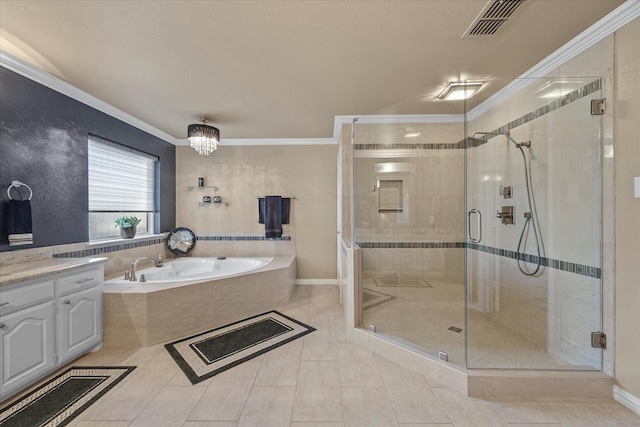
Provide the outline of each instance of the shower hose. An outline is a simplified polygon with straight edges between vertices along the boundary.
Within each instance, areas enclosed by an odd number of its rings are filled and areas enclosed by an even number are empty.
[[[534,217],[534,212],[531,195],[530,182],[526,156],[520,144],[515,144],[521,152],[524,160],[524,166],[527,196],[529,211],[524,213],[525,221],[518,244],[516,256],[517,264],[520,271],[527,276],[535,276],[541,268],[542,259],[541,257],[540,244],[537,227],[536,226],[536,221]],[[537,252],[536,267],[532,272],[525,270],[521,264],[521,261],[520,252],[523,242],[525,234],[532,228],[535,239]]]

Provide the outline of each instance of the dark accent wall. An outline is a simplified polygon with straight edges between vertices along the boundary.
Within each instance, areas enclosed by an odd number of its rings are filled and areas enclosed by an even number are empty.
[[[160,157],[160,231],[168,231],[175,227],[175,146],[126,123],[0,66],[0,252],[4,251],[82,242],[88,242],[88,199],[87,138],[90,133]],[[9,247],[6,226],[7,188],[14,179],[28,184],[33,191],[32,210],[34,245]],[[16,199],[18,193],[12,188],[12,196]]]

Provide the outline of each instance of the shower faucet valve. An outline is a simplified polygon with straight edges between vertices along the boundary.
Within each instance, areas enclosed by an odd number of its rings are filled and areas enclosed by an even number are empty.
[[[496,216],[496,217],[501,219],[503,224],[507,225],[511,224],[511,225],[515,224],[515,210],[514,206],[502,206],[502,210],[501,211],[497,211]]]

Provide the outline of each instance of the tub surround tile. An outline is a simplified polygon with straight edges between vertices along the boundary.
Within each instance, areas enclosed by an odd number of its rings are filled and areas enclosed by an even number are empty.
[[[278,258],[267,266],[244,275],[200,282],[167,289],[158,289],[151,284],[113,285],[105,283],[104,306],[105,316],[104,333],[106,346],[147,346],[182,338],[219,327],[248,317],[272,310],[286,307],[295,284],[291,277],[291,269],[295,267],[295,258]]]

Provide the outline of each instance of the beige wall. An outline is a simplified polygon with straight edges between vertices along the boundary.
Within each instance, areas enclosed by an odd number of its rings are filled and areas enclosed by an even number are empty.
[[[615,111],[615,166],[616,278],[616,314],[615,381],[625,390],[640,398],[640,200],[633,196],[633,178],[640,175],[640,44],[640,19],[636,19],[616,33],[616,88]]]
[[[222,146],[210,156],[201,156],[189,147],[178,147],[176,151],[176,225],[191,228],[197,234],[217,234],[238,233],[254,235],[264,234],[264,226],[258,223],[257,196],[272,195],[295,196],[291,208],[290,224],[283,226],[284,234],[295,235],[298,279],[336,279],[337,181],[337,145],[313,145],[308,146]],[[186,186],[196,186],[198,177],[204,177],[206,185],[219,187],[218,193],[229,206],[211,204],[200,208],[198,204],[204,195],[214,196],[214,190],[210,188],[187,191]]]

